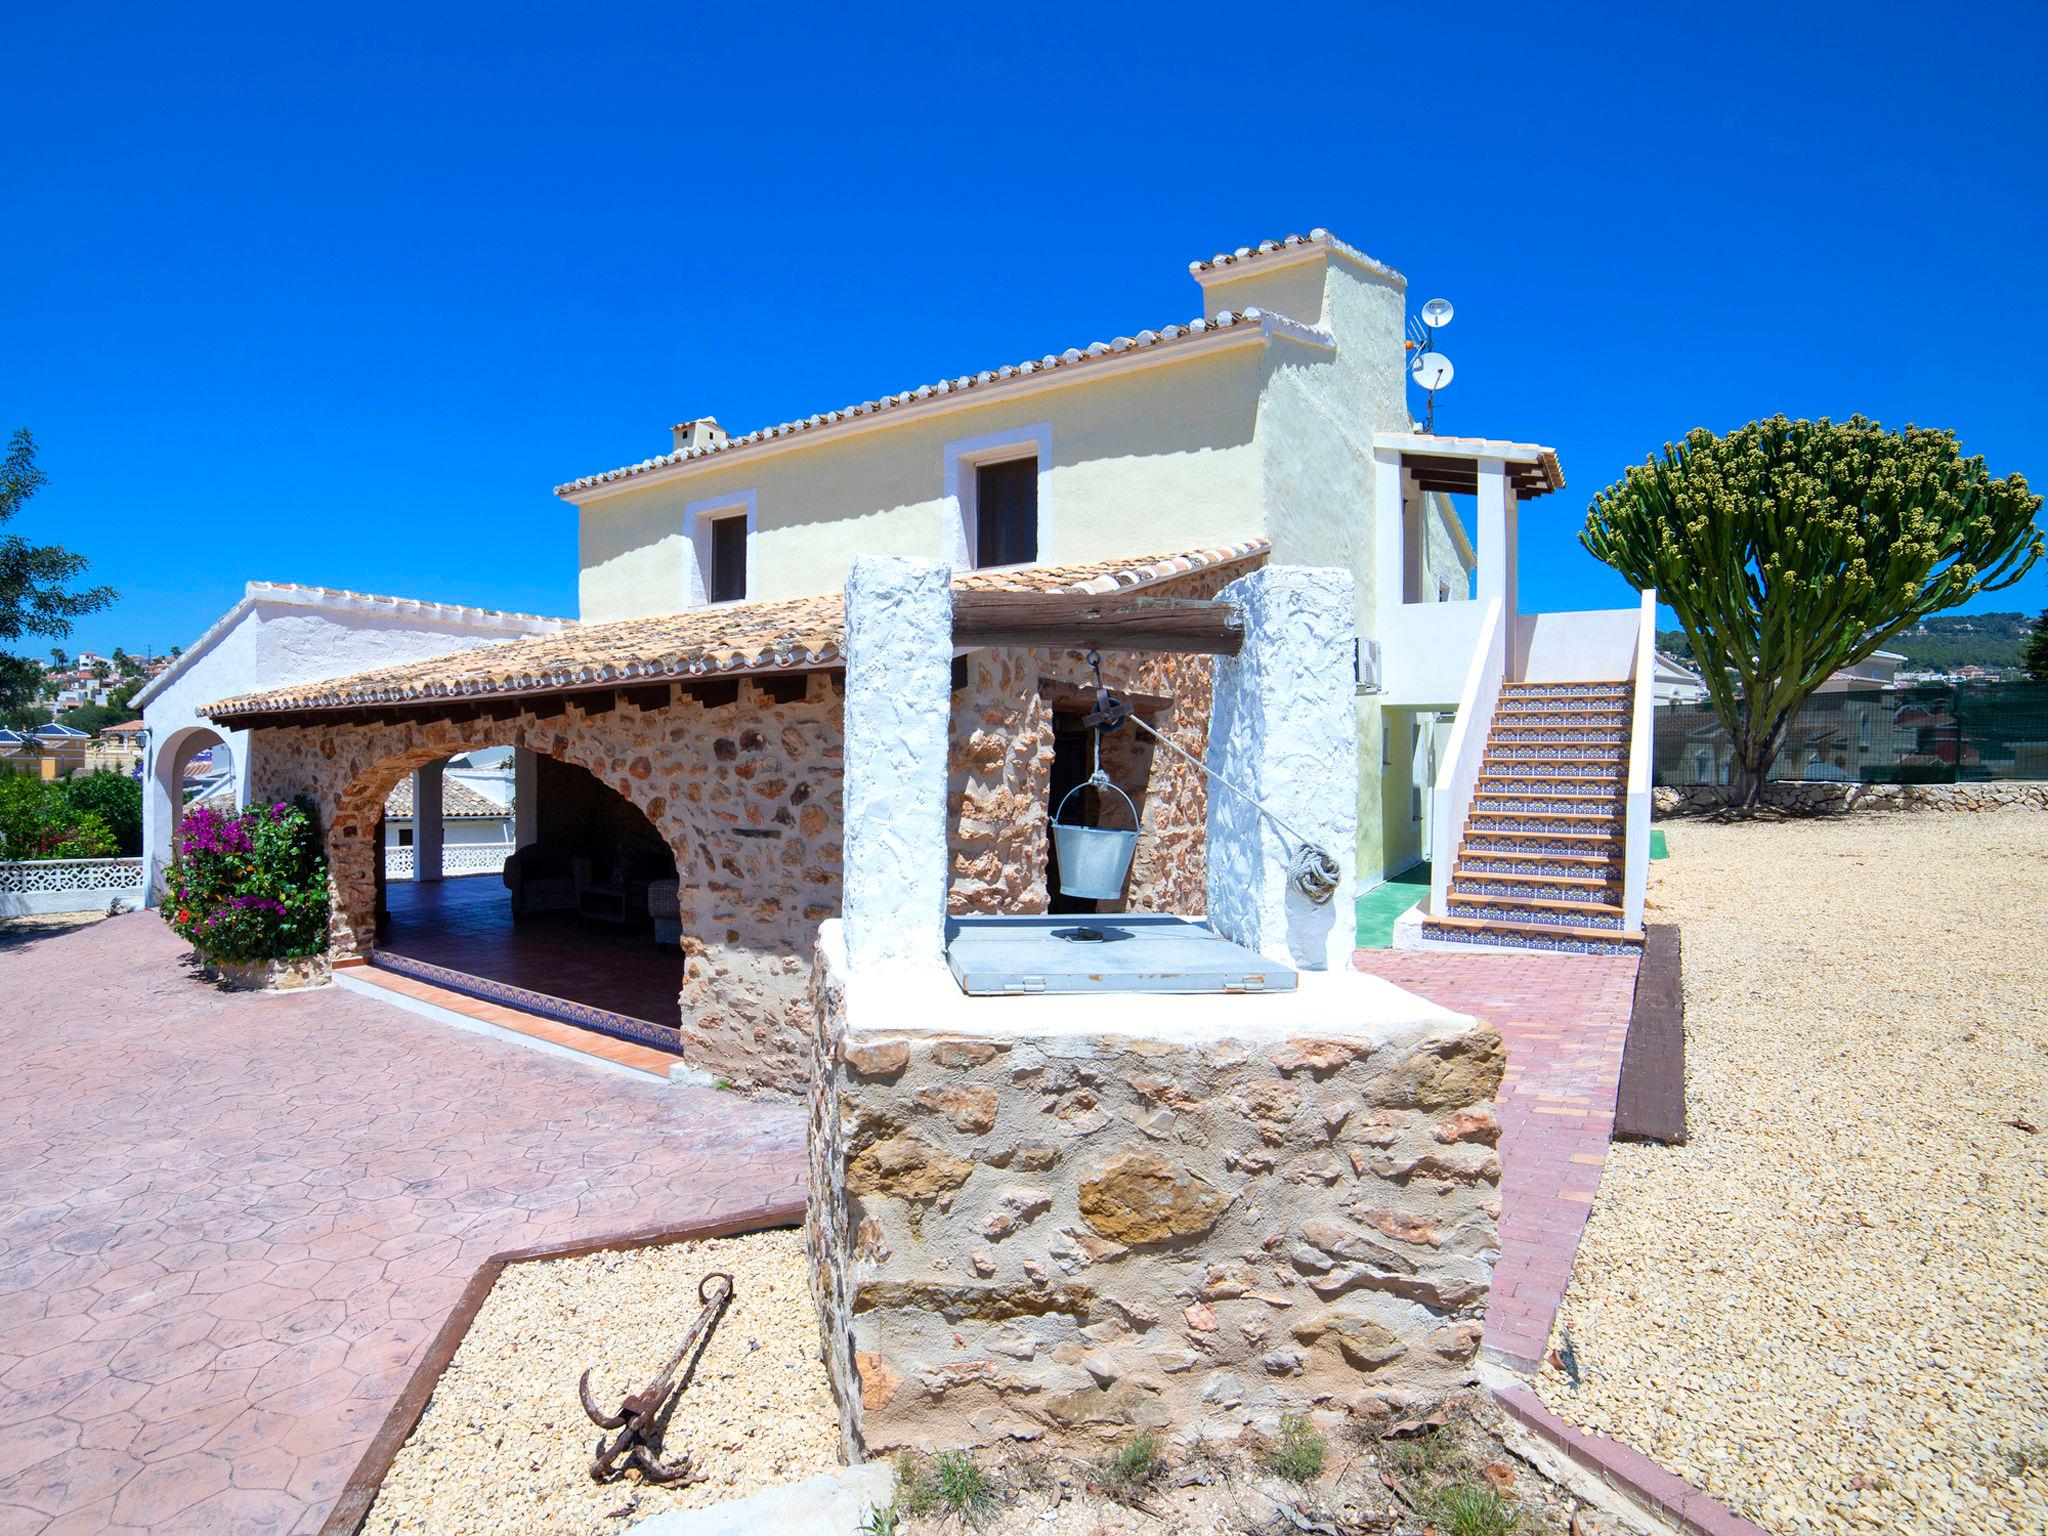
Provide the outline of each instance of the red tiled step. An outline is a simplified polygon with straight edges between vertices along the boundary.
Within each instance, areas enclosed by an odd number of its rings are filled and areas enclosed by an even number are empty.
[[[567,1023],[494,1003],[373,966],[350,970],[350,980],[415,999],[473,1020],[664,1079],[683,1057],[576,1027]]]

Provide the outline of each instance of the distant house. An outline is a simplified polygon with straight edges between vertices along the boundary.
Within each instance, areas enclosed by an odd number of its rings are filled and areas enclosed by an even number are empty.
[[[1837,670],[1814,690],[1819,693],[1877,690],[1898,686],[1897,673],[1907,658],[1902,654],[1879,649],[1863,660]]]
[[[1660,650],[1655,656],[1653,688],[1656,703],[1660,708],[1675,705],[1699,705],[1707,702],[1707,689],[1699,673],[1680,659]]]
[[[442,782],[443,867],[448,876],[497,872],[514,848],[515,822],[512,806],[493,800],[457,778],[456,762],[452,762]],[[413,874],[411,855],[416,832],[415,809],[417,775],[406,775],[386,796],[383,819],[386,871],[391,878],[407,878]]]

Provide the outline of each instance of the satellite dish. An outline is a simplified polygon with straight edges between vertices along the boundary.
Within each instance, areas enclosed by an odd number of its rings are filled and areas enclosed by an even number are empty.
[[[1416,356],[1411,363],[1411,373],[1419,387],[1431,392],[1444,388],[1452,379],[1454,372],[1453,366],[1447,357],[1437,351],[1426,351]]]
[[[1450,323],[1454,315],[1454,308],[1446,299],[1434,298],[1425,303],[1421,311],[1421,318],[1424,324],[1432,329],[1442,328]]]

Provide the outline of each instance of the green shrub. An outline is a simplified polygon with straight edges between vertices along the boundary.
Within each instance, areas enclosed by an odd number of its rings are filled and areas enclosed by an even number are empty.
[[[1113,1495],[1130,1493],[1150,1483],[1163,1466],[1161,1436],[1154,1430],[1140,1429],[1099,1467],[1099,1478],[1105,1489]]]
[[[66,785],[21,773],[0,773],[0,857],[12,860],[38,860],[115,857],[119,851],[117,839],[103,815],[73,803]]]
[[[329,906],[326,869],[311,803],[303,800],[227,814],[200,805],[189,810],[176,841],[175,858],[166,878],[167,897],[160,908],[168,925],[209,959],[248,962],[316,955],[327,947]]]
[[[62,785],[63,798],[81,815],[95,815],[103,822],[115,845],[115,856],[134,857],[142,853],[143,819],[142,785],[139,780],[117,772],[102,770],[92,774],[72,779]]]
[[[1325,1438],[1303,1415],[1285,1415],[1281,1420],[1278,1438],[1265,1450],[1262,1459],[1268,1469],[1293,1482],[1308,1483],[1320,1475],[1327,1461],[1328,1450]]]
[[[942,1510],[969,1524],[978,1523],[995,1509],[997,1501],[994,1483],[966,1451],[943,1452],[927,1465],[904,1452],[895,1459],[898,1483],[897,1508],[915,1517]]]
[[[1445,1536],[1508,1536],[1521,1524],[1521,1510],[1490,1485],[1453,1484],[1427,1489],[1417,1500],[1417,1509]]]

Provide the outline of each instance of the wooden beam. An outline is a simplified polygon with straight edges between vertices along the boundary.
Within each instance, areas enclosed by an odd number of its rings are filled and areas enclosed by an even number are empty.
[[[1038,680],[1038,692],[1048,708],[1059,712],[1085,713],[1095,708],[1095,691],[1092,685],[1042,676]],[[1148,716],[1159,716],[1170,712],[1173,702],[1172,697],[1131,692],[1120,688],[1111,687],[1110,691],[1117,697],[1129,703],[1137,714]]]
[[[738,678],[728,679],[708,678],[681,685],[678,691],[681,697],[693,699],[706,710],[736,703],[739,696],[739,682]]]
[[[1164,653],[1238,654],[1243,644],[1242,618],[1234,604],[1212,600],[1177,600],[1125,595],[992,591],[967,591],[954,594],[954,640],[961,645],[1010,645]]]
[[[646,685],[638,685],[620,690],[621,702],[629,703],[643,713],[665,709],[672,701],[671,685],[665,683]]]

